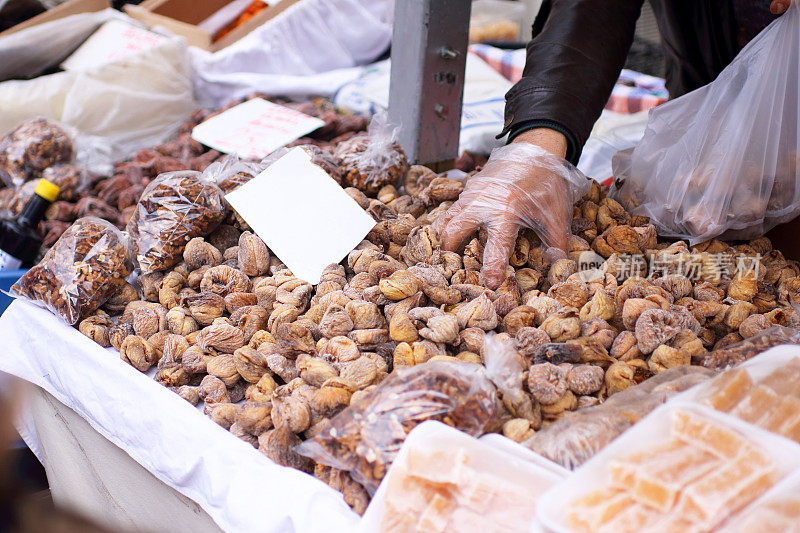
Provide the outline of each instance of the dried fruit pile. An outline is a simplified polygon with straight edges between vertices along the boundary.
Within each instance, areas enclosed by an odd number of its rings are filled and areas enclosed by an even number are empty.
[[[138,285],[121,284],[96,313],[82,319],[79,330],[102,345],[116,347],[124,360],[143,372],[155,367],[155,378],[193,404],[201,402],[212,419],[277,462],[312,473],[340,491],[357,512],[365,510],[370,494],[354,478],[377,483],[406,433],[422,421],[433,418],[458,427],[465,418],[457,409],[469,388],[454,378],[434,385],[423,380],[402,381],[399,370],[420,365],[484,365],[484,336],[491,331],[516,355],[521,377],[513,388],[498,384],[497,407],[477,430],[498,431],[520,442],[571,412],[586,408],[668,369],[687,365],[724,366],[753,354],[764,342],[752,343],[753,353],[736,352],[733,362],[713,353],[774,326],[800,327],[800,317],[791,306],[800,291],[800,266],[782,256],[765,238],[734,246],[715,240],[691,249],[683,242],[661,242],[646,218],[632,217],[597,184],[575,207],[568,257],[548,265],[541,241],[529,230],[519,234],[506,281],[494,292],[482,285],[480,274],[484,235],[479,235],[460,253],[442,251],[433,223],[463,191],[463,182],[438,175],[423,166],[412,166],[399,181],[378,187],[339,160],[346,190],[376,221],[373,231],[341,264],[328,266],[316,288],[296,277],[231,213],[215,230],[210,222],[186,227],[181,241],[150,239],[167,244],[167,269],[140,274]],[[332,427],[346,427],[351,434],[381,435],[364,446],[348,439],[323,445],[330,457],[315,456],[316,462],[294,449],[303,441],[323,444]],[[186,165],[153,153],[153,167],[135,159],[114,179],[126,186],[129,175],[186,169]],[[440,408],[418,411],[402,402],[406,396],[449,398]],[[600,272],[591,277],[579,270],[580,255],[591,250],[603,257]],[[749,267],[720,276],[719,261],[737,261],[749,257]],[[337,454],[348,453],[366,453],[357,460],[353,478]],[[700,265],[691,276],[682,269],[687,260]],[[392,173],[404,168],[394,153]],[[399,387],[403,393],[386,394],[386,386]]]

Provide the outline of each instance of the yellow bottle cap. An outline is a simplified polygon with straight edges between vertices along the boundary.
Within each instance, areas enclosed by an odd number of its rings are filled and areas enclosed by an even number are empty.
[[[58,186],[49,181],[44,179],[40,179],[34,191],[34,193],[51,202],[54,202],[58,196],[60,189]]]

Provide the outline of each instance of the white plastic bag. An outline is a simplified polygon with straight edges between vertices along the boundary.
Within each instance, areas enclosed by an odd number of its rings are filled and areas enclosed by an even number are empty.
[[[652,110],[644,137],[635,148],[616,154],[613,167],[616,180],[612,195],[636,214],[649,216],[661,235],[688,239],[693,244],[715,237],[746,239],[762,234],[777,224],[793,219],[800,213],[800,166],[798,162],[800,106],[800,5],[795,2],[786,13],[750,42],[713,83]]]
[[[71,126],[80,133],[75,138],[77,159],[96,169],[100,162],[108,163],[123,159],[139,149],[159,144],[174,134],[195,108],[192,90],[191,76],[185,41],[175,38],[114,63],[79,72],[61,72],[24,81],[13,80],[0,83],[0,135],[10,131],[20,123],[30,118],[43,117]],[[111,10],[98,13],[75,15],[27,29],[0,39],[0,79],[34,75],[47,66],[56,65],[106,20],[120,18],[132,23],[132,19]]]

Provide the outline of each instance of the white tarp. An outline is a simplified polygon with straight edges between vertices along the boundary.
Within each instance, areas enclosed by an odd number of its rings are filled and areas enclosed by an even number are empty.
[[[96,430],[163,482],[199,504],[223,530],[257,532],[345,532],[355,530],[359,517],[351,511],[338,492],[313,477],[293,469],[276,465],[255,449],[224,430],[183,399],[122,361],[114,349],[104,349],[65,324],[49,312],[17,299],[0,318],[0,338],[4,341],[0,354],[0,371],[15,375],[44,389],[83,418]]]
[[[0,82],[0,135],[5,134],[24,120],[40,117],[56,120],[75,128],[79,133],[79,145],[90,153],[82,156],[87,161],[108,163],[124,159],[137,150],[155,145],[173,136],[195,108],[187,47],[183,39],[171,38],[160,45],[112,63],[81,71],[60,72],[28,80],[8,78],[32,76],[48,66],[57,65],[105,21],[117,19],[136,24],[131,18],[111,9],[99,12],[74,15],[46,23],[0,38],[0,80],[9,80]]]
[[[212,53],[193,47],[191,51],[196,98],[204,105],[218,108],[233,99],[243,97],[257,91],[273,95],[287,95],[291,96],[312,95],[331,96],[342,85],[357,78],[363,70],[357,67],[373,61],[388,48],[391,41],[394,0],[304,0],[293,5],[243,38],[218,52]]]

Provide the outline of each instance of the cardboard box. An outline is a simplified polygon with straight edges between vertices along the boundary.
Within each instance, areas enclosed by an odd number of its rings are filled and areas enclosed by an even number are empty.
[[[230,2],[226,0],[146,0],[139,5],[125,4],[124,9],[128,15],[150,27],[161,26],[178,35],[185,37],[190,45],[214,52],[221,49],[237,41],[255,29],[296,3],[301,0],[283,0],[278,4],[265,9],[217,42],[213,44],[211,32],[197,26]]]
[[[12,34],[27,28],[76,14],[101,11],[112,6],[109,0],[70,0],[34,17],[12,27],[0,33],[0,37]]]

